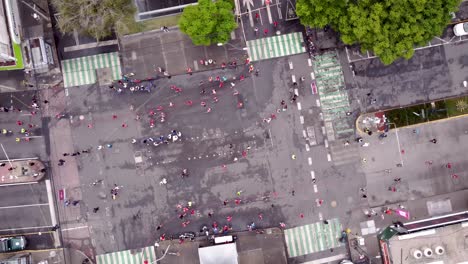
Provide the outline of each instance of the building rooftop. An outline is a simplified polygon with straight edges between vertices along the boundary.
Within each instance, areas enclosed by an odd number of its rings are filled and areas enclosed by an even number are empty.
[[[468,222],[464,222],[446,226],[424,230],[407,234],[396,235],[388,240],[388,249],[393,263],[412,264],[437,264],[445,264],[468,263]]]

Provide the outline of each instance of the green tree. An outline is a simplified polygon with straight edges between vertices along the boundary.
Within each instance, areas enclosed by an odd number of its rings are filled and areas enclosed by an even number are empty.
[[[58,24],[60,30],[64,33],[71,33],[75,30],[81,33],[89,35],[99,40],[109,36],[114,32],[118,34],[129,31],[138,26],[134,19],[134,15],[136,11],[132,0],[52,0],[52,3],[59,13]]]
[[[297,0],[296,7],[296,13],[300,19],[302,24],[310,26],[314,28],[322,28],[329,24],[332,25],[341,17],[346,14],[347,0]]]
[[[339,13],[343,14],[334,21],[329,22],[340,34],[341,40],[346,44],[359,44],[363,53],[367,50],[371,51],[380,58],[383,63],[388,65],[400,57],[410,59],[414,53],[414,47],[426,44],[435,36],[440,36],[450,20],[450,13],[456,10],[461,1],[459,0],[388,0],[384,1],[378,0],[358,0],[348,2],[344,14],[342,7],[335,7]],[[310,17],[323,15],[312,12],[304,17],[301,21],[316,27],[323,25],[316,22],[317,18],[310,23]],[[302,1],[313,2],[317,0],[297,0]]]
[[[180,30],[189,36],[195,45],[203,45],[208,46],[215,43],[224,43],[228,41],[230,37],[230,33],[237,27],[233,12],[234,7],[232,1],[226,0],[199,0],[197,5],[189,6],[185,8],[179,21]]]

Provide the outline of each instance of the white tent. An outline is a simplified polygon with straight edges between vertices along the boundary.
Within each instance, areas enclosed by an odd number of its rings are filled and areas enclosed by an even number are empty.
[[[237,250],[236,243],[229,243],[227,244],[223,244],[214,246],[199,248],[198,252],[199,254],[200,264],[238,264],[238,255]]]

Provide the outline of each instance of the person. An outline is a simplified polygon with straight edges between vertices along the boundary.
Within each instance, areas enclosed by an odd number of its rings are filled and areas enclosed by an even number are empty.
[[[274,23],[274,27],[275,29],[278,25],[278,22],[277,21],[274,21],[273,25]]]
[[[266,36],[268,33],[268,29],[264,29],[264,35]]]
[[[97,213],[99,209],[99,207],[95,207],[94,209],[93,207],[93,213]]]
[[[429,141],[435,144],[437,143],[437,139],[435,138],[434,138]]]
[[[254,30],[256,36],[258,33],[258,27],[255,27]]]

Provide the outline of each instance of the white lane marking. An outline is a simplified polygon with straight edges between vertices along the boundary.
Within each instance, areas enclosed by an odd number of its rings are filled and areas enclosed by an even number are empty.
[[[29,182],[17,183],[5,184],[1,184],[0,187],[13,186],[22,185],[33,184],[37,184],[38,182],[36,181],[34,182]]]
[[[87,224],[86,226],[81,226],[69,228],[62,229],[64,228],[60,229],[63,231],[67,231],[81,229],[88,228]]]
[[[303,134],[304,138],[307,138],[307,134],[305,130],[303,130]]]
[[[299,111],[302,109],[301,104],[300,102],[297,102],[297,107]]]
[[[309,57],[308,62],[308,66],[312,66],[312,61]]]
[[[329,162],[333,159],[331,159],[331,155],[329,154],[327,154],[327,159]]]
[[[310,156],[308,159],[308,164],[311,165],[312,165],[312,159]]]
[[[289,62],[289,66],[290,70],[293,70],[293,63],[291,62]]]
[[[321,106],[320,101],[318,98],[316,101],[316,104],[319,108]]]
[[[326,138],[324,141],[326,149],[327,148],[329,147],[328,142],[328,141]]]
[[[68,98],[69,94],[68,88],[63,89],[65,90],[65,94]]]
[[[318,189],[316,184],[313,185],[314,191],[316,193],[318,193]]]
[[[197,71],[199,70],[198,63],[198,61],[196,60],[194,60],[194,70]]]
[[[315,77],[314,72],[311,72],[310,76],[311,74],[311,79],[314,80],[315,80]]]
[[[301,114],[300,119],[300,123],[303,124],[304,124],[304,118]]]
[[[308,144],[306,142],[305,147],[306,151],[309,152],[310,150],[310,148]]]
[[[322,128],[322,132],[324,136],[326,133],[325,127],[323,125]]]
[[[7,229],[1,229],[0,232],[12,231],[19,230],[36,229],[48,228],[52,228],[54,226],[34,226],[32,227],[22,227]]]
[[[294,94],[298,96],[299,96],[299,93],[297,88],[295,89],[294,90]]]
[[[50,179],[45,181],[46,186],[48,201],[49,208],[52,226],[56,226],[58,224],[58,220],[56,215],[55,206],[54,206],[56,202],[54,199],[54,194],[52,188]],[[61,240],[59,237],[58,232],[54,232],[53,234],[54,240],[54,246],[58,248],[61,244]]]
[[[26,207],[41,206],[46,206],[50,204],[48,203],[43,203],[39,204],[34,204],[22,205],[12,206],[0,207],[0,211],[1,209],[5,209],[22,208]]]
[[[321,112],[320,111],[319,116],[320,120],[324,121],[323,120],[323,113]]]
[[[311,171],[311,177],[313,181],[315,178],[315,172],[313,171]]]
[[[321,212],[319,212],[319,220],[322,221],[323,220],[323,216]]]

